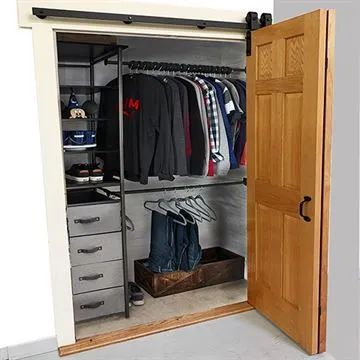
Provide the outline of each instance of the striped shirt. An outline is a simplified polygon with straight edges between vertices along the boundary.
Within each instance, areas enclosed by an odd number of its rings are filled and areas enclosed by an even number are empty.
[[[223,161],[224,157],[220,153],[220,140],[219,117],[216,102],[216,95],[214,89],[208,86],[204,80],[196,76],[195,80],[200,86],[204,97],[207,115],[209,126],[210,148],[211,152],[211,157],[214,163],[215,162]]]

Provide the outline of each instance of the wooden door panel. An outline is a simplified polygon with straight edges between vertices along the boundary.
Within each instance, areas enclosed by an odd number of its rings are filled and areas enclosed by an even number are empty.
[[[249,280],[248,297],[251,304],[281,328],[310,353],[316,353],[318,348],[319,292],[322,186],[324,105],[325,87],[325,70],[327,10],[321,10],[252,32],[252,51],[247,63],[248,173],[248,244]],[[299,205],[305,196],[311,196],[311,201],[304,205],[304,212],[312,219],[308,223],[299,215]]]

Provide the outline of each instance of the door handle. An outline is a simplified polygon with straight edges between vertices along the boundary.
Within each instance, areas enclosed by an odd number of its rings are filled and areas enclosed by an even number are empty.
[[[305,220],[303,221],[310,222],[311,220],[310,216],[304,215],[304,204],[311,201],[311,197],[309,196],[304,196],[304,199],[300,202],[299,206],[299,210],[300,216]]]

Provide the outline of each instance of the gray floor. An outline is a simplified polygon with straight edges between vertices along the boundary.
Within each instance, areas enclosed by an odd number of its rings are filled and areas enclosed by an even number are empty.
[[[240,280],[202,288],[173,295],[158,298],[154,298],[144,291],[145,299],[145,305],[141,306],[131,306],[130,311],[131,317],[125,320],[124,315],[117,315],[106,318],[93,320],[80,323],[76,326],[76,333],[77,339],[92,336],[126,328],[140,324],[145,324],[157,321],[164,320],[187,314],[191,314],[208,310],[213,308],[245,301],[247,300],[247,284],[245,280]]]
[[[223,318],[163,333],[150,336],[120,344],[110,346],[72,356],[66,357],[65,360],[123,360],[181,360],[185,359],[206,360],[301,360],[306,359],[319,360],[335,360],[327,354],[309,357],[275,327],[253,310],[242,314]],[[50,353],[30,358],[26,360],[58,360],[59,358],[56,353]]]

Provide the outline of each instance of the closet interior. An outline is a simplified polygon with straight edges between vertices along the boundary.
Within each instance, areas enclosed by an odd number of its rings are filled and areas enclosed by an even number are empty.
[[[57,33],[59,86],[61,105],[61,124],[63,143],[64,174],[66,185],[68,230],[76,337],[80,339],[117,330],[196,313],[247,300],[246,267],[246,130],[245,71],[246,41],[215,41],[168,38],[134,37]]]

